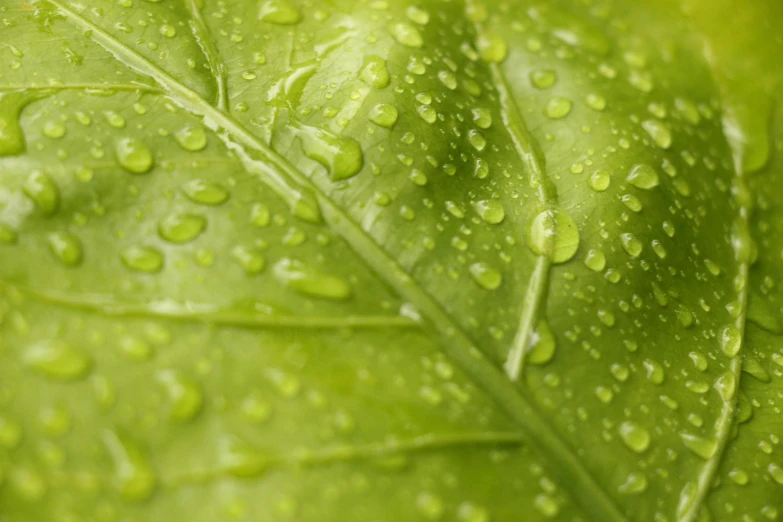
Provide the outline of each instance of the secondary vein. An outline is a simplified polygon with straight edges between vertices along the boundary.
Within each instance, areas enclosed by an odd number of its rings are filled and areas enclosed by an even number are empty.
[[[204,20],[200,9],[196,0],[186,0],[192,19],[189,25],[194,36],[206,59],[211,72],[216,84],[217,93],[216,106],[223,111],[228,111],[227,102],[228,98],[227,79],[227,69],[219,54],[218,50],[214,44],[210,36],[210,32]]]

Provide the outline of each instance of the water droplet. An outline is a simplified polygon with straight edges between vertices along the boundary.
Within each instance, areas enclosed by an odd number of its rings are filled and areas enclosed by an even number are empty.
[[[231,252],[232,257],[244,270],[247,275],[255,275],[263,272],[266,265],[265,259],[261,251],[257,247],[239,245],[233,248]]]
[[[546,105],[544,111],[545,116],[551,119],[560,119],[565,117],[572,111],[572,103],[569,99],[561,97],[554,97],[549,100]]]
[[[432,124],[437,121],[437,113],[435,109],[429,105],[419,105],[416,109],[418,115],[427,123]]]
[[[534,507],[544,516],[548,518],[553,518],[557,516],[560,510],[558,505],[553,498],[546,494],[538,494],[534,500]]]
[[[770,463],[767,468],[767,471],[771,478],[779,485],[783,485],[783,468],[779,465],[775,463]]]
[[[628,448],[637,453],[641,453],[647,450],[650,444],[650,434],[646,429],[631,421],[625,421],[618,427],[618,432],[623,442]]]
[[[113,127],[118,129],[126,127],[126,121],[124,117],[120,114],[112,110],[108,110],[103,113],[106,120],[109,125]]]
[[[370,111],[368,117],[374,123],[385,128],[392,128],[398,120],[398,111],[394,106],[386,104],[376,104]]]
[[[483,262],[478,262],[471,265],[470,264],[469,271],[475,281],[482,287],[488,290],[495,290],[502,284],[502,275],[498,270]]]
[[[545,320],[540,320],[536,329],[530,339],[529,344],[528,352],[525,359],[532,364],[543,365],[549,362],[554,356],[556,349],[556,340],[548,324]]]
[[[193,240],[206,230],[207,220],[201,216],[193,214],[170,214],[162,219],[158,226],[158,232],[161,237],[169,242],[181,244],[186,243]]]
[[[716,454],[718,444],[716,440],[711,438],[710,439],[684,432],[681,432],[680,436],[685,446],[695,454],[705,460],[709,459]]]
[[[590,188],[597,192],[602,192],[606,190],[609,186],[611,181],[611,177],[609,173],[604,170],[599,169],[593,172],[588,179],[587,183]]]
[[[159,29],[159,33],[163,36],[167,38],[172,38],[177,35],[176,34],[176,28],[170,25],[166,24],[163,24]]]
[[[576,223],[568,213],[559,209],[547,209],[535,216],[527,229],[526,240],[528,246],[535,254],[548,256],[553,263],[563,263],[571,259],[576,252],[579,245],[579,233]]]
[[[736,468],[729,471],[728,476],[735,484],[740,485],[745,485],[748,483],[749,479],[748,475],[745,471],[741,469]]]
[[[65,265],[71,267],[75,266],[81,263],[83,256],[83,251],[80,240],[75,236],[67,232],[55,232],[47,235],[47,241],[49,248],[53,255]]]
[[[369,56],[365,58],[363,67],[360,76],[361,80],[375,89],[382,89],[386,87],[390,84],[390,76],[387,69],[387,65],[385,60],[378,56]]]
[[[500,63],[505,59],[508,51],[507,45],[504,39],[499,35],[491,33],[481,33],[477,39],[477,49],[480,56],[484,61],[494,63]]]
[[[31,199],[44,215],[49,216],[53,215],[59,207],[60,201],[60,192],[53,180],[46,174],[40,171],[34,170],[25,181],[22,187],[24,193]]]
[[[665,374],[662,366],[657,362],[649,359],[642,361],[646,371],[646,376],[648,380],[654,384],[661,384],[664,380]]]
[[[66,132],[66,127],[60,122],[53,121],[49,121],[43,124],[42,130],[42,134],[47,137],[51,139],[59,139],[65,136]]]
[[[720,336],[720,345],[723,352],[729,357],[733,358],[738,354],[742,344],[742,336],[738,328],[734,324],[730,324],[723,327]]]
[[[641,201],[637,197],[632,194],[625,194],[620,197],[623,204],[630,210],[634,212],[640,212],[643,208]]]
[[[471,129],[468,133],[468,140],[471,145],[479,152],[483,151],[487,143],[485,138],[479,131]]]
[[[354,176],[362,169],[364,159],[362,150],[358,142],[354,139],[340,136],[325,130],[310,126],[298,124],[296,126],[298,138],[302,141],[304,152],[307,156],[323,165],[328,171],[332,181],[340,181]]]
[[[490,224],[499,224],[505,219],[505,212],[504,208],[500,202],[491,198],[490,200],[481,200],[473,203],[475,210],[484,221]]]
[[[733,400],[737,390],[737,379],[734,373],[730,372],[724,372],[716,381],[714,387],[724,401],[725,402],[729,402]]]
[[[487,129],[491,127],[493,120],[491,111],[489,109],[481,108],[475,108],[471,111],[473,122],[481,129]]]
[[[157,375],[158,382],[162,385],[168,400],[168,415],[171,420],[179,422],[183,422],[191,420],[201,411],[203,404],[203,396],[200,387],[192,378],[180,371],[174,370],[166,370]]]
[[[299,23],[302,19],[302,15],[290,1],[286,0],[267,0],[261,4],[258,14],[258,20],[269,23],[279,25],[294,25]]]
[[[538,70],[530,72],[530,80],[533,86],[539,89],[547,89],[553,86],[557,80],[557,75],[555,71],[550,69],[546,69],[542,70]]]
[[[154,163],[152,153],[145,143],[133,138],[124,138],[116,143],[115,152],[118,163],[127,171],[134,174],[141,174],[149,172],[152,168]]]
[[[150,497],[157,484],[157,476],[149,459],[142,448],[125,434],[114,430],[106,430],[103,434],[102,440],[114,464],[114,478],[115,487],[124,498],[130,501],[141,501]]]
[[[672,143],[672,138],[670,130],[665,124],[658,120],[644,120],[641,125],[650,136],[655,144],[662,149],[668,149]]]
[[[588,252],[585,258],[584,263],[587,267],[596,272],[600,272],[603,271],[606,265],[606,259],[604,253],[598,250],[592,249],[588,251]]]
[[[49,378],[59,380],[76,380],[84,378],[90,371],[92,366],[92,360],[88,354],[61,340],[54,339],[39,342],[28,347],[22,355],[22,361],[25,366]]]
[[[439,520],[442,516],[445,509],[442,500],[437,496],[429,492],[421,492],[416,499],[416,506],[421,515],[430,520]]]
[[[447,89],[452,90],[456,89],[457,85],[457,79],[455,75],[451,71],[443,70],[438,73],[438,78],[441,82]]]
[[[0,157],[17,155],[23,153],[26,148],[26,144],[24,134],[20,122],[21,111],[28,101],[27,96],[21,92],[12,92],[10,93],[0,94]]]
[[[624,233],[620,235],[621,244],[623,248],[627,254],[634,258],[638,257],[641,253],[643,249],[643,245],[641,241],[637,239],[635,235],[631,233]]]
[[[626,179],[632,185],[640,189],[649,190],[659,185],[659,177],[656,171],[650,166],[645,164],[641,164],[633,167],[630,171]]]
[[[306,295],[314,297],[335,300],[346,300],[353,294],[350,284],[340,277],[315,271],[299,261],[287,258],[283,258],[274,265],[274,273],[278,280],[286,286]]]
[[[208,144],[206,133],[200,125],[187,125],[176,132],[174,136],[178,144],[184,149],[188,151],[194,152],[203,150]]]
[[[422,25],[426,25],[429,21],[430,16],[428,12],[421,8],[416,6],[409,6],[406,10],[406,16],[413,22]]]
[[[153,247],[134,245],[124,249],[121,254],[121,258],[124,265],[131,270],[142,272],[153,273],[160,271],[163,265],[164,259],[163,255],[160,251]]]
[[[490,515],[486,509],[470,502],[463,502],[458,506],[457,515],[459,522],[490,522]]]
[[[153,356],[153,349],[151,345],[144,340],[134,336],[126,335],[119,340],[119,347],[121,351],[125,356],[134,361],[147,361]]]
[[[406,22],[399,22],[391,26],[391,33],[395,40],[402,45],[414,48],[420,48],[423,44],[423,39],[421,34],[417,28],[411,24]]]
[[[229,199],[229,192],[219,184],[209,182],[199,179],[195,179],[188,182],[183,186],[183,190],[189,199],[196,203],[213,206],[220,205]]]
[[[624,483],[618,487],[618,491],[623,494],[628,495],[634,495],[642,493],[647,489],[648,483],[646,475],[642,472],[631,472],[627,477]]]
[[[585,101],[588,106],[594,110],[599,111],[605,110],[607,103],[604,97],[600,95],[594,93],[590,93],[585,96]]]

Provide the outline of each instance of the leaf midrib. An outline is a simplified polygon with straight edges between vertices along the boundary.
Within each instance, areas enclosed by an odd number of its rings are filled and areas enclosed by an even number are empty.
[[[518,425],[528,440],[545,454],[553,469],[553,473],[565,487],[570,487],[572,497],[596,520],[621,522],[626,520],[609,496],[584,467],[579,459],[535,408],[532,401],[523,390],[519,389],[480,352],[466,334],[423,288],[419,287],[387,253],[331,199],[305,176],[233,118],[205,101],[200,95],[179,82],[155,65],[100,28],[65,6],[58,0],[47,0],[61,11],[69,23],[89,33],[88,37],[128,67],[154,80],[175,103],[229,134],[234,140],[262,155],[263,159],[278,168],[288,179],[270,170],[265,172],[270,178],[260,180],[273,188],[279,183],[288,190],[292,181],[296,187],[314,192],[321,204],[324,217],[333,230],[343,237],[353,250],[372,270],[401,296],[409,300],[422,314],[424,323],[434,327],[441,339],[442,348]]]

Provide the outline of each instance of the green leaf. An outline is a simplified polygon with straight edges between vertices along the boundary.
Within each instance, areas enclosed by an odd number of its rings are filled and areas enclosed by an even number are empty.
[[[0,484],[0,521],[430,521],[592,520],[613,521],[776,520],[783,506],[781,309],[783,113],[779,99],[782,8],[773,2],[737,6],[727,0],[508,2],[325,2],[225,0],[0,0]]]

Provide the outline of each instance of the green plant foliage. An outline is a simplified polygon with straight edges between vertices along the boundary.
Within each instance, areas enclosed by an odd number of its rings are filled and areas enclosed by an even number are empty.
[[[772,521],[783,519],[783,92],[783,5],[777,0],[541,0],[400,2],[393,0],[0,0],[0,522],[252,522]]]

